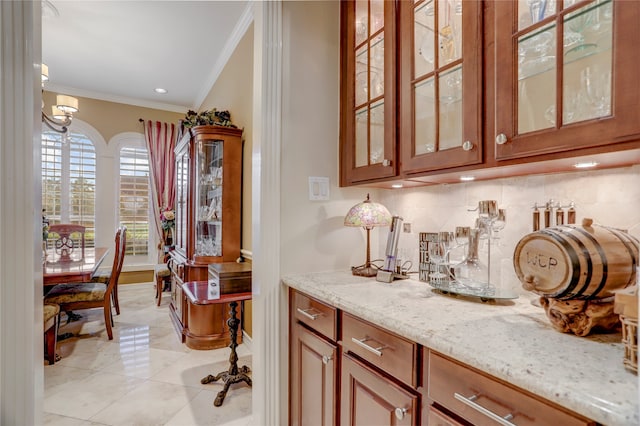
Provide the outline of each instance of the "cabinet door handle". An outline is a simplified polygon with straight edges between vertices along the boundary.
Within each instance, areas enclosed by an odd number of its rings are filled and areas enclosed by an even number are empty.
[[[352,342],[372,353],[380,357],[383,355],[382,350],[383,350],[389,346],[384,345],[377,348],[372,347],[365,343],[363,343],[369,340],[373,340],[370,337],[366,336],[362,339],[357,339],[354,337],[351,338]]]
[[[470,151],[474,148],[474,144],[470,141],[468,140],[464,142],[463,141],[462,147],[464,151]]]
[[[327,365],[333,358],[333,356],[331,355],[324,355],[323,354],[322,359],[323,364]]]
[[[408,411],[406,408],[402,407],[403,408],[399,407],[394,410],[395,415],[398,420],[403,420]]]
[[[317,318],[318,317],[322,315],[322,313],[317,313],[311,314],[307,311],[310,311],[314,309],[312,308],[306,309],[304,310],[300,308],[297,308],[297,312],[309,319],[312,320],[316,320]]]
[[[501,133],[496,136],[496,143],[500,145],[505,144],[508,140],[507,136],[503,133]]]
[[[509,421],[515,417],[510,413],[503,417],[484,407],[475,402],[474,401],[479,397],[475,394],[467,398],[457,392],[453,394],[455,398],[463,403],[488,417],[500,424],[506,426],[516,426],[515,424]]]
[[[388,167],[391,166],[391,160],[387,159],[383,159],[382,164],[384,167]]]

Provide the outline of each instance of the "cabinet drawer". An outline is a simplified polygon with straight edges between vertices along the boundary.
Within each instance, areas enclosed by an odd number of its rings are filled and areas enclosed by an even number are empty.
[[[342,323],[342,336],[344,349],[349,351],[368,361],[372,364],[412,387],[417,388],[417,358],[418,349],[417,344],[343,312]]]
[[[332,307],[294,290],[292,290],[292,303],[291,310],[295,319],[307,325],[333,341],[337,340],[337,309]]]
[[[587,425],[593,423],[540,400],[523,391],[507,385],[499,381],[441,356],[433,352],[428,353],[428,371],[425,371],[428,394],[429,398],[435,401],[473,424],[499,424],[490,420],[492,416],[505,419],[513,424],[522,425],[540,425],[544,424],[569,425]]]

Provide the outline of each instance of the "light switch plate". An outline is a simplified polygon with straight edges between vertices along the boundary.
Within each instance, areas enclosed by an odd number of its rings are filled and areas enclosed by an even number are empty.
[[[309,200],[329,200],[329,177],[317,177],[309,176]]]

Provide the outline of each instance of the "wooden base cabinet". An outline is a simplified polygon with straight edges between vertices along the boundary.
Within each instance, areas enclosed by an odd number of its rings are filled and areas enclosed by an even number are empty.
[[[302,325],[297,323],[292,326],[291,347],[291,425],[301,426],[306,425],[331,426],[336,424],[337,402],[337,395],[338,349],[336,345],[323,339]]]
[[[342,358],[341,413],[341,426],[397,425],[418,425],[420,417],[419,412],[419,398],[417,394],[406,390],[391,380],[372,369],[364,363],[347,354],[343,354]]]
[[[538,425],[592,425],[596,423],[580,417],[548,402],[541,400],[522,390],[442,356],[432,351],[425,353],[424,365],[428,365],[424,373],[424,380],[429,402],[435,402],[473,425],[491,424]],[[439,422],[435,424],[449,424]]]

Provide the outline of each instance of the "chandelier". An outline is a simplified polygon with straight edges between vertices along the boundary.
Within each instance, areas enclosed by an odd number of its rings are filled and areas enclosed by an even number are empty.
[[[73,113],[78,111],[78,101],[76,98],[66,95],[57,95],[56,100],[56,105],[52,105],[52,115],[48,116],[44,111],[44,99],[42,102],[42,122],[47,125],[50,129],[59,133],[66,134],[73,118]],[[49,80],[48,70],[48,66],[42,63],[42,70],[41,74],[43,91],[45,82]]]

